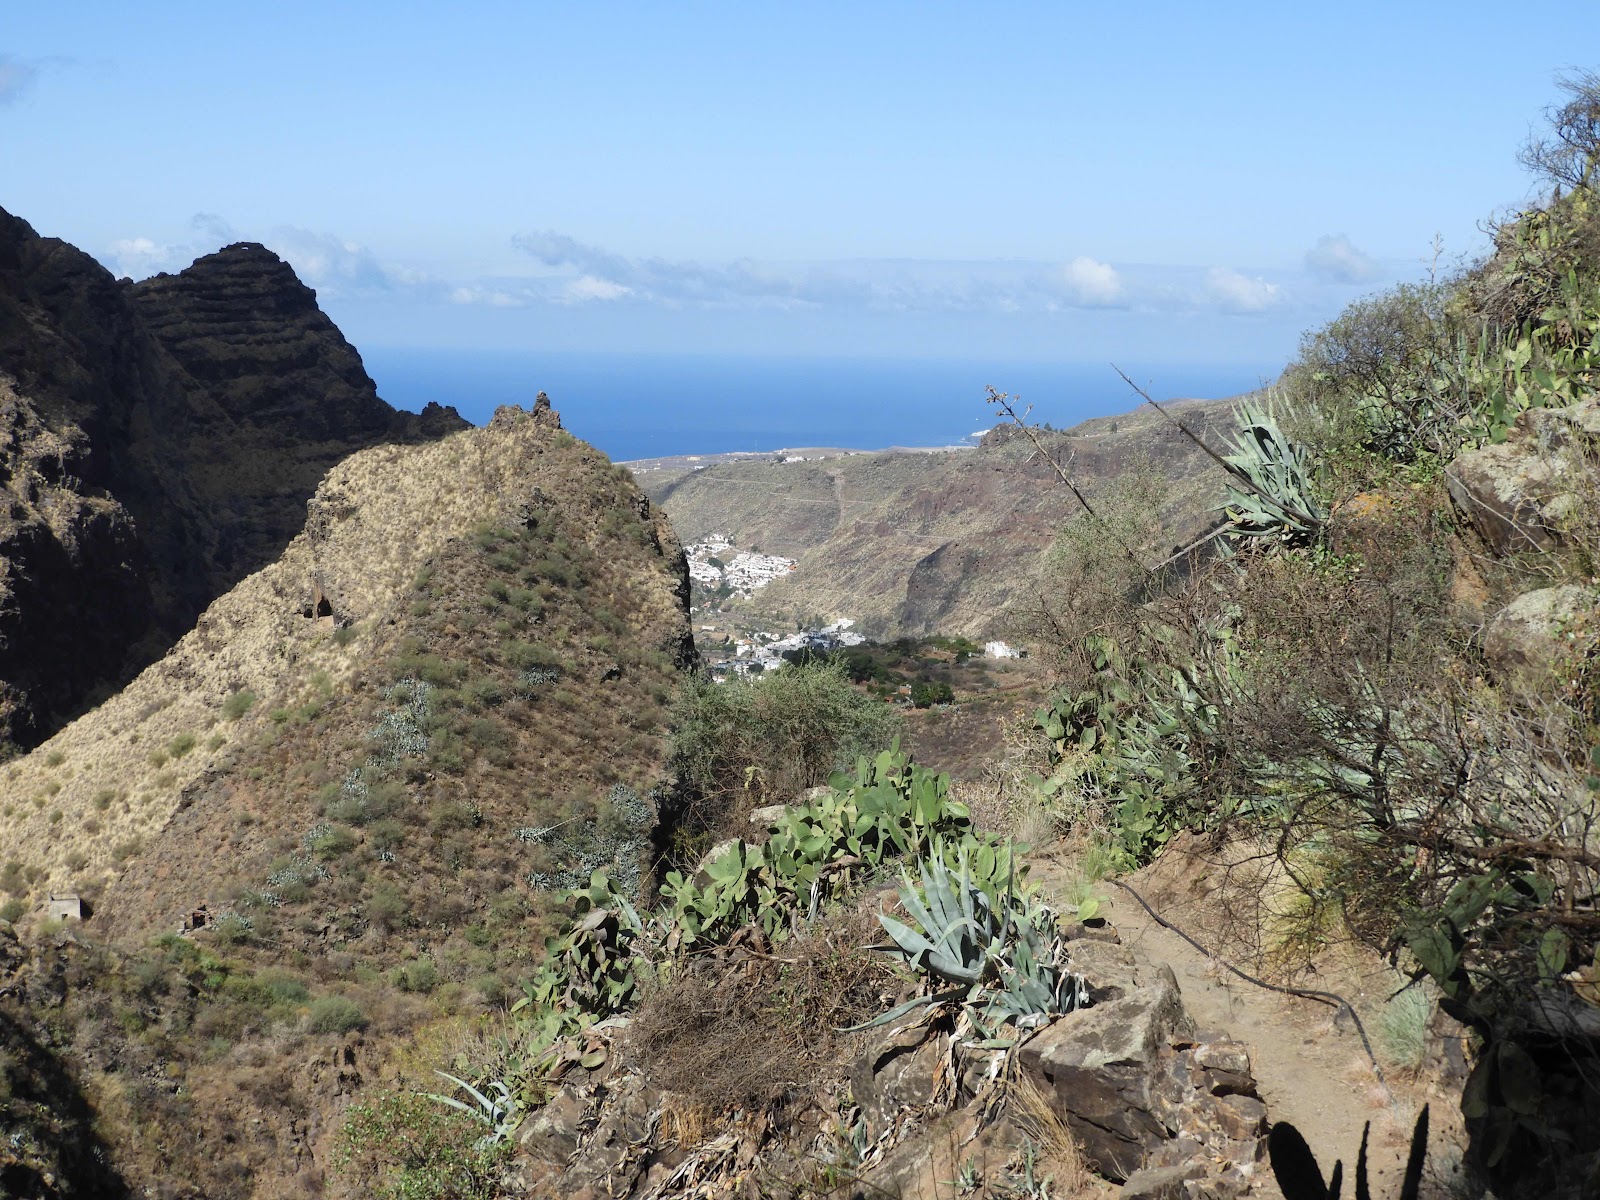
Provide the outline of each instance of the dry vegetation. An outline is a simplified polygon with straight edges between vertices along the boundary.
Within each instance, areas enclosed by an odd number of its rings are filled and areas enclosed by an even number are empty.
[[[739,1109],[781,1109],[785,1103],[841,1084],[860,1043],[838,1032],[876,1016],[902,984],[887,969],[885,960],[864,949],[882,934],[872,914],[873,895],[862,904],[834,916],[772,953],[769,949],[743,954],[737,946],[719,958],[690,964],[681,975],[647,995],[633,1018],[629,1037],[638,1060],[653,1082],[713,1120]]]

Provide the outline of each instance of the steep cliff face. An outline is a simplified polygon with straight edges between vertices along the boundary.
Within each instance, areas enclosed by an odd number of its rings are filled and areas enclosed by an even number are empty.
[[[0,210],[0,522],[0,745],[32,746],[104,690],[159,655],[219,593],[274,559],[305,521],[305,502],[329,467],[356,450],[381,443],[425,441],[466,426],[454,411],[434,407],[420,415],[400,413],[381,401],[358,356],[286,264],[260,245],[238,244],[201,259],[185,271],[135,284],[115,279],[89,256]]]

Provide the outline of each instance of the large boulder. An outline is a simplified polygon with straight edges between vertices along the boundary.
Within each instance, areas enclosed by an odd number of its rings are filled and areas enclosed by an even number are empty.
[[[1600,604],[1600,591],[1580,585],[1569,584],[1532,591],[1516,597],[1490,620],[1484,630],[1483,648],[1486,660],[1505,684],[1522,690],[1536,692],[1546,689],[1558,667],[1573,648],[1571,637],[1585,617],[1592,618]]]
[[[1546,550],[1562,539],[1564,526],[1583,509],[1587,497],[1600,491],[1600,397],[1591,397],[1566,408],[1528,410],[1517,417],[1505,441],[1462,454],[1446,469],[1446,483],[1457,509],[1499,555],[1529,549]]]
[[[1022,1071],[1056,1101],[1082,1143],[1087,1157],[1104,1174],[1120,1182],[1141,1166],[1146,1155],[1175,1133],[1162,1116],[1172,1100],[1164,1094],[1167,1080],[1163,1062],[1174,1042],[1187,1040],[1193,1031],[1174,981],[1169,979],[1121,998],[1074,1013],[1044,1029],[1020,1050]]]
[[[1056,1020],[1019,1049],[1020,1070],[1056,1102],[1093,1168],[1114,1181],[1124,1182],[1145,1169],[1175,1168],[1162,1174],[1163,1187],[1187,1180],[1189,1194],[1239,1195],[1248,1189],[1266,1129],[1266,1108],[1257,1095],[1247,1048],[1225,1037],[1196,1033],[1169,968],[1163,968],[1152,983]]]
[[[893,1124],[896,1114],[904,1107],[925,1108],[933,1104],[938,1097],[949,1051],[949,1039],[923,1019],[896,1027],[877,1036],[867,1050],[857,1058],[851,1073],[851,1094],[860,1107],[870,1137],[875,1137]]]

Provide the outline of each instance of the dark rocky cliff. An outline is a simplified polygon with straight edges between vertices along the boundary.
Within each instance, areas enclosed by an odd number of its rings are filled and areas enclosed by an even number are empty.
[[[258,244],[231,245],[182,271],[136,284],[117,280],[88,255],[0,210],[0,746],[35,744],[76,711],[162,652],[218,594],[274,559],[305,522],[305,503],[328,468],[357,449],[384,442],[425,441],[466,426],[454,410],[432,407],[421,415],[398,412],[380,399],[359,358],[286,263]]]

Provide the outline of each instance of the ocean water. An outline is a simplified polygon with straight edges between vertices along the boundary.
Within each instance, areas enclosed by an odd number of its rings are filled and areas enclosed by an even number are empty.
[[[545,390],[569,430],[619,461],[648,457],[819,446],[871,449],[900,446],[954,445],[998,422],[985,400],[985,386],[992,385],[1033,405],[1032,420],[1064,428],[1090,417],[1128,411],[1140,401],[1108,365],[909,360],[435,350],[378,347],[363,350],[363,358],[385,401],[414,412],[430,401],[454,406],[475,425],[485,423],[502,403],[530,407],[538,391]],[[1277,372],[1272,364],[1132,365],[1123,368],[1157,399],[1229,396],[1258,386]]]

